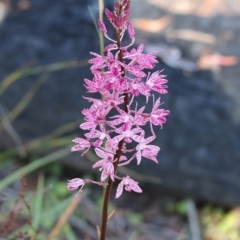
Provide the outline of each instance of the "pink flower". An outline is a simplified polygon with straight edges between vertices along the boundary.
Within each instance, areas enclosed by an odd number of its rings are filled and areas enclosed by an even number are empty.
[[[100,147],[102,144],[104,139],[109,138],[109,135],[108,135],[103,127],[104,126],[100,126],[101,131],[94,129],[93,129],[88,133],[85,134],[85,135],[89,141],[89,139],[99,138],[92,144],[96,147]]]
[[[151,96],[150,91],[150,90],[146,85],[145,83],[141,82],[140,83],[141,79],[142,78],[136,78],[135,80],[130,83],[129,82],[129,87],[132,95],[137,96],[139,95],[139,93],[147,97],[147,98]]]
[[[142,193],[142,189],[138,186],[138,182],[137,182],[132,179],[127,175],[127,176],[123,178],[121,182],[119,184],[117,188],[116,194],[115,198],[119,198],[121,195],[123,191],[123,187],[126,191],[130,192],[133,191],[138,193]]]
[[[75,179],[68,180],[68,182],[67,187],[69,191],[70,189],[70,191],[78,189],[80,186],[80,188],[76,195],[78,195],[82,190],[86,182],[87,183],[91,183],[96,184],[102,186],[106,186],[107,184],[105,183],[97,182],[90,179],[83,179],[85,180],[78,178],[73,178]]]
[[[163,85],[168,82],[164,77],[166,76],[164,75],[160,75],[161,71],[157,71],[155,72],[147,79],[146,84],[149,88],[149,89],[159,92],[161,94],[166,94],[167,92],[166,87],[167,89],[167,85]]]
[[[161,105],[160,100],[161,99],[157,99],[154,105],[151,113],[150,114],[150,118],[149,118],[151,130],[154,135],[153,127],[152,129],[152,124],[154,125],[158,125],[162,127],[162,126],[166,121],[165,115],[166,116],[170,114],[170,112],[169,110],[159,109],[157,108]]]
[[[94,128],[98,125],[97,120],[98,120],[97,117],[96,113],[95,113],[91,111],[89,110],[91,109],[84,109],[82,112],[85,116],[84,120],[87,122],[82,123],[80,126],[81,129],[85,130],[89,130]]]
[[[143,112],[145,108],[145,107],[146,106],[142,107],[137,111],[135,111],[135,114],[133,122],[137,125],[139,126],[143,126],[146,125],[147,121],[148,123],[148,119],[147,115],[145,116],[144,117]]]
[[[118,111],[121,114],[117,115],[116,115],[110,118],[116,118],[116,119],[112,121],[108,121],[108,124],[111,126],[115,126],[121,124],[122,124],[122,130],[125,131],[132,125],[133,120],[133,116],[120,109],[119,107],[116,107]]]
[[[123,130],[122,128],[117,129],[116,132],[116,133],[120,134],[116,136],[111,140],[111,143],[114,149],[117,149],[118,148],[118,144],[121,140],[125,139],[125,141],[130,142],[131,142],[131,138],[138,133],[140,133],[142,130],[139,128],[135,128],[131,129],[132,127],[132,125],[130,124],[126,126],[128,127],[127,128]]]
[[[80,128],[84,130],[89,130],[94,129],[99,125],[103,124],[105,122],[104,118],[108,113],[111,109],[107,108],[103,107],[98,107],[96,111],[91,111],[91,107],[90,109],[84,109],[82,112],[85,116],[84,120],[87,121],[80,125]]]
[[[82,138],[74,138],[76,139],[72,140],[75,144],[76,143],[78,144],[76,145],[70,149],[72,150],[70,151],[79,151],[84,149],[87,148],[87,152],[88,151],[91,145],[90,142]],[[84,154],[86,152],[85,150]]]
[[[155,63],[158,63],[157,59],[156,61],[156,56],[154,56],[154,53],[144,54],[142,53],[144,48],[144,45],[142,44],[140,44],[137,49],[134,49],[134,48],[128,53],[129,52],[125,52],[125,58],[130,59],[132,59],[131,65],[136,63],[138,64],[140,68],[145,69],[143,68],[153,69],[155,65]]]
[[[133,136],[132,139],[137,142],[139,143],[136,148],[137,151],[136,156],[137,160],[137,164],[139,165],[141,161],[141,158],[142,156],[147,158],[157,163],[158,163],[157,159],[156,158],[157,155],[160,150],[160,147],[153,145],[146,145],[149,143],[153,141],[156,137],[154,136],[149,137],[146,139],[142,136]]]
[[[101,180],[101,182],[105,181],[106,178],[110,176],[113,181],[114,181],[114,168],[113,163],[114,157],[114,153],[105,152],[99,148],[95,148],[95,151],[98,156],[102,158],[102,159],[97,162],[93,165],[93,168],[100,168],[100,171],[102,171]]]
[[[68,182],[67,186],[68,190],[75,190],[79,188],[81,186],[80,190],[77,192],[80,192],[84,186],[85,184],[84,180],[83,180],[79,178],[75,178],[71,180],[68,180]]]
[[[144,46],[143,44],[140,44],[137,49],[133,48],[133,50],[132,48],[130,52],[125,51],[124,53],[124,57],[130,59],[135,60],[137,56],[141,56],[142,52],[143,52]]]
[[[127,65],[126,68],[127,71],[131,74],[139,78],[142,78],[146,76],[146,74],[142,71],[143,69],[141,66],[137,65]]]
[[[92,52],[89,53],[96,57],[97,58],[93,58],[88,61],[91,64],[93,64],[91,68],[91,70],[95,70],[103,68],[105,64],[105,57],[102,56],[96,53]]]
[[[85,183],[81,178],[73,178],[72,180],[68,180],[68,184],[67,186],[68,190],[74,190],[78,189],[81,185],[83,187]]]

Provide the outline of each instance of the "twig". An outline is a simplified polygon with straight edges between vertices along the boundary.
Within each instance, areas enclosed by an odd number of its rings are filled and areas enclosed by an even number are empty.
[[[68,219],[77,206],[81,200],[82,198],[80,196],[76,196],[69,205],[60,218],[49,235],[48,238],[49,239],[55,239]]]

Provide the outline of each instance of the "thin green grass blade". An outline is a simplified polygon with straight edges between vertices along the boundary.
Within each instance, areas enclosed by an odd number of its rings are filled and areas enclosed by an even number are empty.
[[[70,225],[68,224],[66,224],[64,228],[64,233],[67,240],[77,240],[77,239]]]
[[[104,55],[104,37],[101,31],[98,32],[100,32],[99,35],[100,51],[100,53],[103,57]],[[99,18],[102,22],[103,21],[103,17],[104,5],[104,1],[102,0],[98,0],[99,10]]]
[[[27,76],[40,74],[43,73],[47,73],[61,70],[71,68],[75,68],[82,67],[88,65],[87,60],[69,60],[71,61],[67,61],[55,63],[43,66],[31,67],[23,69],[19,69],[7,76],[2,82],[0,86],[0,96],[2,95],[11,84],[19,79],[20,79]]]
[[[42,210],[43,205],[44,187],[44,175],[41,173],[40,172],[38,179],[37,189],[37,193],[35,198],[33,212],[33,225],[35,229],[38,229],[41,217]]]
[[[10,113],[6,115],[1,119],[0,132],[0,134],[3,129],[3,127],[7,121],[11,123],[12,122],[16,119],[19,115],[26,107],[30,102],[43,83],[47,80],[47,75],[43,75],[35,82],[29,90],[20,101],[16,106]]]
[[[51,133],[47,135],[37,139],[31,141],[21,146],[27,151],[30,151],[37,148],[42,145],[43,142],[46,142],[45,143],[53,139],[54,138],[56,138],[61,135],[71,131],[78,127],[82,122],[82,120],[78,120],[78,121],[71,122],[64,125],[56,129]],[[1,153],[0,157],[0,161],[5,160],[9,158],[16,156],[17,152],[17,151],[16,147],[9,149]],[[69,138],[72,138],[70,135]]]
[[[49,140],[34,142],[31,144],[25,144],[21,146],[29,153],[37,153],[41,152],[58,147],[65,147],[69,145],[70,141],[74,136],[73,135],[71,136],[65,137]],[[0,154],[0,161],[9,161],[9,159],[11,159],[17,156],[18,152],[18,150],[17,148],[13,148],[5,151]]]
[[[50,163],[66,156],[70,154],[70,152],[69,147],[68,147],[55,152],[44,157],[38,159],[31,163],[26,166],[19,169],[14,172],[7,177],[0,181],[0,191],[1,191],[10,184],[19,179],[20,179],[21,174],[27,175],[28,174],[33,171]]]
[[[97,32],[99,38],[100,48],[100,55],[104,56],[104,37],[102,33],[99,29],[98,26],[97,21],[94,16],[93,12],[90,6],[88,6],[88,9],[94,25]],[[99,18],[102,22],[103,20],[103,15],[104,5],[103,0],[98,0],[99,10]]]
[[[89,5],[88,8],[88,9],[92,20],[96,31],[98,35],[101,33],[98,27],[98,25],[93,13],[92,9]]]
[[[28,152],[35,153],[43,152],[44,151],[53,149],[57,147],[64,147],[69,146],[70,143],[73,136],[67,136],[69,137],[65,137],[54,139],[47,141],[43,141],[39,142],[39,145],[36,144],[31,146],[33,147],[30,149],[28,149]]]
[[[37,139],[31,141],[21,146],[27,151],[30,151],[37,148],[42,145],[43,142],[46,142],[45,143],[53,139],[53,138],[57,138],[57,137],[73,130],[79,126],[82,122],[82,120],[78,120],[78,121],[71,122],[64,125],[56,129],[51,133],[47,135]],[[16,147],[9,149],[1,153],[0,157],[0,161],[5,160],[9,158],[16,156],[17,152],[17,151]],[[71,136],[68,137],[72,138]]]

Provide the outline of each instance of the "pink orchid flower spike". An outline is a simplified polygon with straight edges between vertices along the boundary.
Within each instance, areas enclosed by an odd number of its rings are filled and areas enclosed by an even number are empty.
[[[115,30],[114,39],[112,39],[107,35],[108,31],[107,26],[100,19],[98,22],[99,29],[110,42],[104,49],[103,55],[94,52],[90,52],[92,58],[88,61],[91,65],[90,70],[93,75],[91,79],[84,79],[84,85],[89,95],[94,93],[94,97],[84,95],[83,100],[88,101],[89,107],[82,110],[84,117],[83,123],[79,126],[82,132],[83,138],[75,138],[73,141],[76,145],[71,148],[72,151],[84,151],[82,155],[86,153],[90,148],[96,155],[98,159],[93,165],[93,169],[97,168],[102,172],[99,183],[89,179],[74,178],[68,181],[67,188],[72,191],[80,188],[77,194],[80,192],[86,183],[92,183],[101,186],[107,186],[104,199],[100,239],[106,240],[106,233],[108,218],[108,206],[112,185],[119,181],[115,198],[120,198],[123,191],[142,193],[142,189],[138,186],[138,182],[134,181],[130,176],[122,177],[118,176],[118,168],[130,164],[133,160],[137,159],[137,165],[139,165],[144,157],[158,164],[157,156],[160,150],[159,146],[151,145],[151,142],[155,140],[156,136],[154,132],[154,127],[158,126],[162,127],[166,121],[166,117],[171,111],[160,108],[161,104],[159,96],[156,102],[154,97],[153,92],[158,95],[167,93],[167,80],[160,70],[152,70],[158,61],[155,53],[144,54],[144,44],[131,48],[135,41],[136,35],[133,24],[129,22],[130,10],[130,0],[117,0],[112,11],[105,9],[105,14]],[[151,97],[153,100],[153,107],[149,110],[148,101]],[[122,41],[126,33],[128,38],[128,44],[124,45]],[[142,97],[146,98],[146,104],[138,100]],[[145,136],[145,129],[150,129],[148,136]]]

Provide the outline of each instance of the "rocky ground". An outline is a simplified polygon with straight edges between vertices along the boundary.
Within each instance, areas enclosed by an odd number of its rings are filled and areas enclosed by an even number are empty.
[[[239,5],[238,1],[201,1],[197,4],[187,1],[154,1],[132,0],[132,19],[137,31],[137,44],[141,42],[145,43],[145,51],[158,50],[160,62],[157,68],[164,69],[169,81],[169,94],[163,98],[165,103],[164,107],[172,111],[163,130],[159,129],[156,143],[160,145],[162,149],[159,159],[159,164],[157,168],[153,164],[144,162],[138,172],[142,174],[139,178],[152,190],[176,195],[193,197],[197,200],[205,200],[220,203],[226,205],[237,205],[240,201],[239,181],[240,161],[240,152],[239,148],[240,136],[239,122],[240,118],[239,71],[238,60],[240,56],[239,46],[240,42]],[[0,60],[1,70],[0,77],[1,81],[17,69],[32,66],[38,66],[72,60],[85,60],[89,58],[89,51],[98,51],[99,47],[98,38],[88,8],[97,18],[98,10],[97,1],[84,1],[71,0],[59,1],[17,0],[15,1],[1,1],[2,21],[0,27]],[[38,75],[34,72],[10,85],[1,97],[1,108],[2,116],[13,109],[34,82],[42,80],[41,86],[27,107],[13,123],[13,127],[23,142],[48,134],[56,128],[64,124],[81,118],[80,110],[85,106],[81,97],[84,93],[82,86],[82,77],[91,77],[87,67],[76,67],[82,63],[76,62],[69,63],[72,68]],[[1,145],[2,149],[14,144],[11,138],[6,133],[2,135]],[[113,1],[106,1],[105,5],[110,8]],[[84,168],[78,162],[74,167]],[[146,177],[150,172],[153,178]],[[79,155],[75,155],[75,160],[79,159]],[[47,72],[44,67],[42,73]]]

